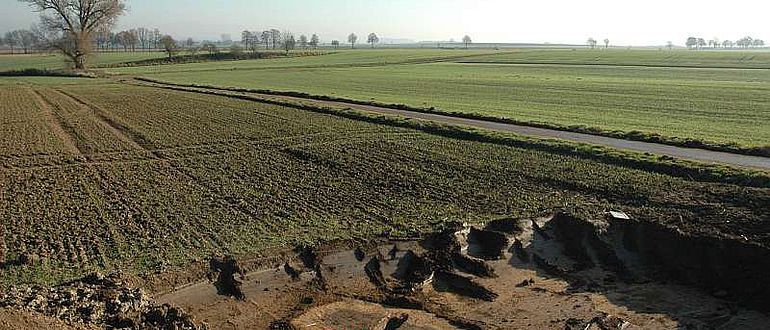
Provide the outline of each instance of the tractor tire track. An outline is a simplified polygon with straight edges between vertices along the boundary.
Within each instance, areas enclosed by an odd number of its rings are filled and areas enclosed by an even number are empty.
[[[78,134],[73,126],[68,123],[56,110],[57,106],[52,103],[39,91],[35,89],[31,93],[35,101],[43,112],[52,119],[49,123],[52,133],[62,141],[67,152],[82,156],[84,153],[82,147],[78,145]]]
[[[156,148],[155,145],[139,132],[120,123],[114,119],[109,114],[109,112],[97,106],[93,105],[78,97],[68,92],[58,89],[55,91],[61,95],[70,99],[85,109],[90,110],[98,121],[111,133],[117,138],[123,142],[127,143],[133,148],[139,150],[148,151]]]

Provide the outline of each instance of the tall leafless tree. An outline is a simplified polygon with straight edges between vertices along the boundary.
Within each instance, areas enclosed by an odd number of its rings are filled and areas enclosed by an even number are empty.
[[[161,37],[160,41],[162,45],[164,50],[167,54],[169,58],[172,58],[178,51],[179,47],[177,43],[171,36],[167,35],[166,35],[162,37]]]
[[[301,35],[299,39],[299,45],[302,50],[306,50],[308,48],[309,42],[309,41],[306,35]]]
[[[86,69],[88,57],[92,50],[92,44],[96,31],[105,26],[112,26],[125,11],[125,0],[18,0],[30,5],[36,11],[41,13],[42,27],[54,36],[54,40],[49,40],[50,46],[58,50],[73,62],[75,69]]]
[[[284,32],[280,35],[282,36],[281,44],[282,48],[286,51],[287,54],[296,47],[296,40],[294,36],[291,32]]]
[[[374,33],[370,33],[368,36],[367,41],[367,43],[371,44],[371,47],[374,48],[377,43],[379,43],[380,40],[378,36]]]
[[[270,32],[271,36],[272,46],[273,49],[277,49],[280,43],[282,42],[281,33],[279,30],[275,29],[271,29]]]
[[[14,53],[14,49],[17,44],[15,36],[13,35],[13,31],[8,31],[10,32],[6,32],[4,39],[5,40],[5,44],[9,46],[11,49],[11,53]]]
[[[594,38],[589,38],[587,42],[587,45],[592,49],[596,48],[597,42]]]
[[[472,40],[470,36],[466,35],[462,38],[462,42],[464,43],[466,49],[468,49],[469,46],[472,42]]]
[[[348,41],[351,45],[351,48],[355,49],[355,45],[358,40],[358,36],[354,33],[351,33],[348,37]]]

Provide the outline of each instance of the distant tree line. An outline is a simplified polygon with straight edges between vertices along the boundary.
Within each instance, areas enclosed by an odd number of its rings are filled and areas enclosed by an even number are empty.
[[[13,54],[16,50],[22,51],[25,54],[40,49],[41,44],[40,41],[40,33],[36,27],[29,29],[21,29],[7,32],[3,35],[0,35],[0,45],[5,45],[9,47]]]
[[[592,37],[588,39],[586,43],[589,48],[594,49],[598,47],[598,41]],[[610,40],[606,38],[603,40],[604,46],[605,49],[609,48]]]
[[[765,47],[765,42],[761,39],[755,39],[750,36],[746,36],[735,41],[727,40],[721,41],[717,38],[713,38],[707,41],[703,38],[697,37],[690,37],[687,39],[685,44],[689,49],[700,50],[708,47],[713,49],[722,48],[729,49],[737,47],[745,49],[752,48]]]
[[[109,51],[124,51],[128,52],[158,50],[163,48],[162,39],[164,36],[158,29],[138,28],[116,32],[110,30],[108,26],[104,26],[90,36],[90,42],[93,49],[104,52]],[[26,54],[33,52],[38,52],[51,50],[51,38],[41,29],[37,25],[27,29],[22,29],[10,31],[0,36],[0,45],[4,45],[11,50],[11,53],[22,52]]]
[[[310,38],[305,35],[301,35],[299,39],[295,38],[294,34],[286,31],[282,32],[276,28],[262,31],[252,31],[244,30],[241,35],[241,45],[249,51],[255,52],[262,47],[266,50],[272,49],[274,50],[279,49],[287,51],[294,50],[298,45],[301,50],[316,49],[320,44],[320,37],[316,34],[312,34]]]

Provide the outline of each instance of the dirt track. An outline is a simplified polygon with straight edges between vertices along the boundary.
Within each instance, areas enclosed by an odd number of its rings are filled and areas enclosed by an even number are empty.
[[[446,115],[419,112],[336,101],[317,100],[308,98],[267,94],[234,92],[221,89],[198,87],[191,88],[187,90],[203,90],[225,95],[229,93],[252,95],[267,99],[335,107],[348,108],[367,112],[435,122],[517,134],[534,137],[552,139],[603,146],[621,150],[653,154],[706,163],[710,163],[765,170],[770,170],[770,158],[691,148],[680,147],[663,144],[635,141],[595,135],[520,125],[457,117]],[[178,85],[156,82],[151,82],[150,86],[176,86]]]
[[[522,135],[544,138],[552,138],[574,142],[604,146],[622,150],[641,152],[709,163],[716,163],[742,167],[762,169],[770,169],[770,158],[736,154],[699,149],[679,147],[667,145],[636,141],[549,129],[463,118],[444,115],[433,114],[340,102],[312,100],[294,97],[280,96],[279,98],[296,101],[313,102],[324,105],[339,107],[346,107],[363,111],[443,123],[506,132],[510,132]]]

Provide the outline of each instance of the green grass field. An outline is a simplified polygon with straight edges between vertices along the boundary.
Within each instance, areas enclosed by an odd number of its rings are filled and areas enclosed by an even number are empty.
[[[546,50],[540,49],[532,49],[530,50],[519,50],[513,53],[501,53],[488,56],[467,58],[461,61],[466,62],[517,64],[562,64],[595,65],[644,66],[723,68],[770,68],[770,52],[749,50],[713,51],[666,50],[614,49],[585,50],[557,49]]]
[[[168,82],[310,93],[358,100],[400,104],[443,111],[510,119],[556,127],[623,134],[661,135],[666,140],[695,140],[733,150],[770,148],[770,70],[752,68],[770,68],[770,53],[758,51],[713,51],[657,50],[487,49],[456,50],[418,49],[319,50],[319,56],[130,67],[102,69],[110,73],[144,76]],[[0,56],[0,68],[17,69],[26,67],[49,68],[63,65],[59,56]],[[158,53],[110,53],[99,55],[92,65],[97,66],[162,56]]]
[[[52,54],[33,54],[27,55],[17,54],[15,55],[0,55],[0,72],[5,71],[28,69],[63,69],[68,66],[63,56]],[[97,67],[103,65],[139,60],[156,58],[166,56],[162,53],[156,52],[137,52],[133,53],[118,52],[114,53],[99,53],[94,56],[90,65]]]
[[[443,60],[455,60],[499,53],[492,50],[467,50],[469,51],[427,49],[423,50],[360,49],[354,50],[319,51],[317,56],[282,58],[255,60],[211,62],[156,66],[112,68],[106,70],[111,73],[124,74],[145,74],[179,72],[198,72],[224,70],[256,70],[276,68],[321,67],[353,67],[383,65],[403,63],[428,62]]]
[[[657,67],[636,67],[608,65],[496,64],[501,58],[525,62],[535,57],[556,59],[566,54],[575,54],[575,63],[584,63],[592,56],[612,53],[606,63],[653,63],[662,59],[657,51],[631,51],[625,55],[620,51],[576,51],[530,50],[504,54],[452,59],[450,63],[333,66],[342,63],[394,63],[407,53],[409,58],[417,58],[420,50],[347,52],[309,58],[198,64],[144,68],[129,68],[120,72],[144,72],[144,76],[164,81],[218,86],[302,92],[360,100],[404,104],[417,107],[434,107],[442,111],[468,113],[562,126],[582,126],[608,131],[633,131],[687,139],[695,139],[718,144],[735,144],[741,147],[768,147],[770,141],[770,70]],[[719,58],[723,65],[740,66],[744,53],[673,51],[669,58],[679,64],[689,61],[690,65],[700,56],[713,60]],[[463,56],[463,51],[425,51],[424,58],[437,57]],[[455,63],[469,60],[488,63]],[[756,53],[756,57],[769,56],[764,53]]]

